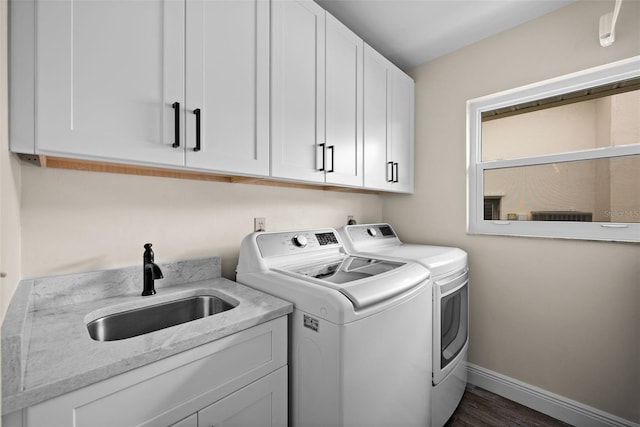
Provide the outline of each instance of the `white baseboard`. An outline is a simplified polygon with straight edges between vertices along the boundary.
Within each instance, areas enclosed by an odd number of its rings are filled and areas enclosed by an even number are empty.
[[[562,421],[578,427],[640,427],[640,424],[635,423],[564,397],[489,370],[467,362],[468,383],[479,387]]]

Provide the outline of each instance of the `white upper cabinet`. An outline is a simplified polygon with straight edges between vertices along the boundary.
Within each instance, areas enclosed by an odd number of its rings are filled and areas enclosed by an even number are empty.
[[[391,100],[390,123],[390,144],[387,149],[389,154],[388,160],[393,164],[393,180],[391,187],[392,191],[413,193],[414,189],[414,93],[415,87],[413,79],[394,66],[390,95]]]
[[[214,1],[186,0],[186,33],[186,165],[195,168],[264,176],[269,174],[269,2],[264,0],[218,0]]]
[[[364,54],[364,188],[411,193],[414,188],[414,81],[385,58],[369,46],[365,44]]]
[[[180,165],[184,163],[184,152],[170,147],[174,143],[175,127],[172,103],[184,100],[184,6],[181,2],[151,0],[147,1],[41,1],[35,2],[38,29],[34,28],[36,61],[35,80],[35,150],[39,153]]]
[[[324,115],[325,89],[325,11],[312,0],[274,0],[272,4],[271,97],[271,173],[273,177],[314,182],[324,182],[323,166],[325,137]]]
[[[414,81],[364,42],[356,35],[312,0],[56,0],[12,0],[10,9],[10,145],[14,152],[217,172],[397,192],[413,192],[413,159]]]
[[[350,30],[327,12],[326,17],[326,96],[325,133],[326,139],[325,160],[326,183],[363,187],[363,157],[362,152],[363,120],[362,116],[363,88],[363,52],[364,42]]]
[[[388,122],[388,114],[390,110],[388,95],[390,85],[391,63],[384,57],[367,45],[365,45],[364,52],[364,125],[365,129],[364,142],[364,184],[365,188],[386,189],[390,188],[391,172],[387,167],[387,142],[390,138]]]
[[[272,104],[271,172],[274,177],[359,187],[363,186],[362,143],[362,99],[363,41],[346,27],[311,0],[281,0],[272,2],[272,22],[273,30],[272,53]]]
[[[36,55],[35,152],[138,163],[184,166],[189,168],[265,176],[269,175],[269,2],[265,0],[103,1],[64,1],[36,1],[37,28],[33,29]]]

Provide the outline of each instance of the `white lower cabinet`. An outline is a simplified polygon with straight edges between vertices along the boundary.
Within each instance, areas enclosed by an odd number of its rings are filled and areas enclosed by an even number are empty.
[[[278,410],[287,406],[287,368],[283,367],[277,371],[247,386],[235,393],[221,400],[198,412],[197,417],[197,427],[228,427],[235,426],[240,427],[287,426],[287,411]]]
[[[18,426],[33,427],[72,426],[76,427],[168,426],[190,427],[201,426],[287,426],[287,321],[285,316],[246,330],[77,390],[24,409]]]
[[[282,426],[287,426],[287,411],[278,408],[286,408],[287,396],[287,368],[283,367],[277,371],[255,382],[186,418],[172,425],[171,427],[249,427]]]

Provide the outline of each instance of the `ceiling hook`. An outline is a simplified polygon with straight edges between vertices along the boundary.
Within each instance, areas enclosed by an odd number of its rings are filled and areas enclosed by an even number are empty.
[[[603,15],[600,17],[599,26],[599,39],[601,47],[606,47],[610,46],[614,43],[615,39],[615,28],[616,24],[622,1],[623,0],[616,0],[614,11]]]

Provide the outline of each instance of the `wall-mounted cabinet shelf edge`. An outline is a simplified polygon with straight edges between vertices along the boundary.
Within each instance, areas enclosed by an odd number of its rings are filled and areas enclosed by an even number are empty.
[[[130,175],[148,176],[192,180],[259,185],[304,189],[331,191],[335,191],[376,195],[384,194],[384,191],[372,190],[355,187],[345,187],[320,184],[312,184],[267,178],[226,174],[148,166],[79,159],[39,155],[23,154],[17,154],[22,161],[43,168],[61,169],[111,173]]]

